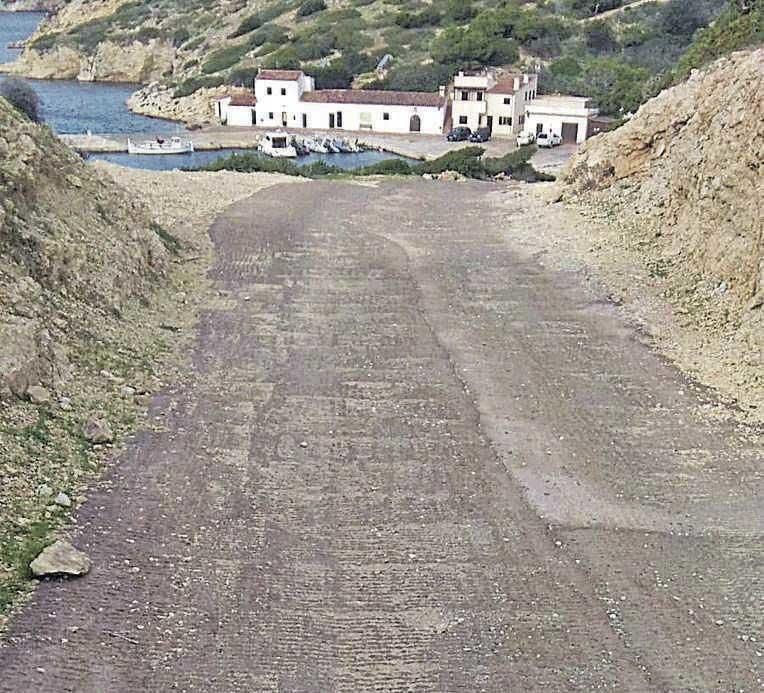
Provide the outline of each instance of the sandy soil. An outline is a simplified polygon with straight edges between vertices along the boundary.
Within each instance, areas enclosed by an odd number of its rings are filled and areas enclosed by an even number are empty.
[[[574,204],[552,203],[556,196],[554,185],[541,184],[522,188],[509,188],[492,196],[492,202],[504,210],[507,235],[526,253],[541,256],[549,266],[577,272],[583,280],[591,284],[628,319],[636,324],[645,338],[680,368],[699,382],[715,389],[726,404],[715,407],[719,415],[734,416],[753,422],[764,422],[764,376],[761,359],[751,361],[738,355],[739,347],[721,333],[713,334],[700,328],[671,300],[665,279],[651,271],[644,255],[629,236],[618,234],[606,215],[599,210]],[[522,216],[517,214],[517,199],[524,199]],[[761,354],[764,344],[760,343],[757,350]]]

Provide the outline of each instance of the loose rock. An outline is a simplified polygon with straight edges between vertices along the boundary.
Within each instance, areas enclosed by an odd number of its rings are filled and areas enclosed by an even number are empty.
[[[56,497],[54,500],[54,503],[59,506],[65,508],[69,508],[72,506],[72,502],[69,496],[65,493],[61,492]]]
[[[26,396],[30,402],[37,405],[50,403],[51,399],[51,393],[45,388],[39,385],[35,385],[28,388],[26,392]]]
[[[108,422],[104,419],[100,417],[91,417],[85,424],[83,428],[83,434],[87,441],[95,445],[103,444],[113,442],[114,436],[111,428]]]
[[[66,541],[60,540],[45,548],[30,564],[30,570],[35,577],[47,577],[67,575],[80,576],[90,572],[91,562],[87,555],[79,551]]]

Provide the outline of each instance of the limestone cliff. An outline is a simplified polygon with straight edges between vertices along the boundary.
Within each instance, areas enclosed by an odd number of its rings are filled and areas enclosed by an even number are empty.
[[[75,79],[83,81],[108,81],[146,83],[173,74],[176,48],[171,37],[152,28],[150,16],[142,15],[136,26],[131,26],[131,3],[127,0],[71,0],[65,4],[60,3],[55,12],[44,22],[27,42],[23,53],[15,63],[3,65],[4,71],[40,79]]]
[[[720,358],[750,368],[749,389],[764,392],[764,214],[764,48],[737,52],[690,76],[686,82],[665,91],[641,107],[631,120],[615,131],[591,138],[572,160],[562,177],[562,195],[569,200],[608,207],[616,244],[623,238],[643,259],[686,324],[699,331],[699,350],[716,341]]]
[[[58,141],[47,128],[32,124],[0,98],[0,257],[0,344],[0,398],[14,396],[24,397],[30,386],[41,385],[53,390],[67,377],[69,366],[66,346],[74,332],[85,330],[97,341],[100,325],[118,315],[133,301],[147,299],[167,267],[168,253],[143,207],[129,198],[120,188],[91,169],[73,152]]]

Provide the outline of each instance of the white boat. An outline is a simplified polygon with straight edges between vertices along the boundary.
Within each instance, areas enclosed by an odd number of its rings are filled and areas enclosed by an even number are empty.
[[[184,140],[177,135],[167,140],[160,138],[155,139],[138,143],[134,143],[128,137],[127,146],[128,154],[149,155],[194,153],[194,143],[190,140]]]
[[[326,137],[321,140],[321,144],[325,149],[329,153],[339,153],[340,151],[334,143],[333,139],[329,137]]]
[[[318,139],[314,138],[305,138],[305,144],[311,152],[325,154],[329,152],[329,151]]]
[[[287,133],[278,131],[279,132],[265,133],[262,138],[259,145],[260,151],[269,156],[279,158],[294,158],[298,156],[295,147],[290,144],[290,137]]]
[[[334,147],[341,153],[349,153],[352,151],[349,144],[346,139],[338,138],[334,138],[333,143]]]

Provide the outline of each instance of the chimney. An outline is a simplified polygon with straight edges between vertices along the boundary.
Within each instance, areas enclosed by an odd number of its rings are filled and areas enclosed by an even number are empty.
[[[440,87],[439,85],[439,96],[441,97],[445,97],[446,93],[446,87],[445,85],[441,85]]]
[[[520,89],[520,77],[514,77],[514,90],[517,91]]]

